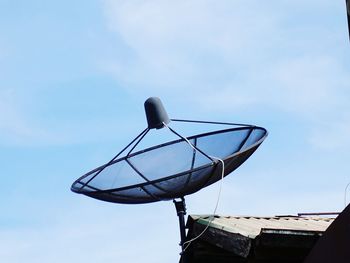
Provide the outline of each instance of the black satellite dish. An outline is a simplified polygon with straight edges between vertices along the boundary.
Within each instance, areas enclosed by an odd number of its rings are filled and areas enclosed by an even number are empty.
[[[267,136],[266,129],[252,125],[202,121],[171,119],[170,120],[159,98],[152,97],[145,101],[145,109],[148,125],[141,133],[109,162],[87,173],[72,183],[71,191],[101,200],[115,203],[134,204],[148,203],[165,200],[174,200],[180,222],[181,246],[185,241],[185,233],[184,216],[186,212],[184,197],[214,183],[238,168],[257,149]],[[224,125],[229,128],[184,137],[168,125],[171,121],[195,124],[216,125]],[[179,139],[136,151],[136,147],[145,137],[151,129],[160,129],[166,127]]]

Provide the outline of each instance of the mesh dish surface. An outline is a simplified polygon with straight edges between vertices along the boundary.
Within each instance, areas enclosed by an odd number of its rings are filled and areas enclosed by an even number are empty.
[[[191,147],[186,140],[180,139],[139,151],[117,159],[112,162],[92,170],[75,181],[71,187],[72,191],[105,201],[116,203],[127,203],[132,204],[153,202],[183,197],[193,193],[221,179],[222,171],[222,164],[214,158],[221,158],[224,162],[224,176],[228,175],[242,164],[257,149],[267,136],[267,131],[260,127],[252,126],[227,129],[191,136],[187,138],[195,148]]]

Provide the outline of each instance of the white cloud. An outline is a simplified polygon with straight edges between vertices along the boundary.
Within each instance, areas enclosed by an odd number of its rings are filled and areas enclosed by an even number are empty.
[[[19,103],[15,99],[14,90],[5,90],[0,93],[0,131],[2,138],[2,142],[14,141],[19,143],[23,143],[27,141],[30,141],[35,138],[43,135],[43,131],[35,127],[29,122],[25,116],[24,110],[20,109]]]
[[[335,121],[329,120],[329,122],[325,121],[321,123],[314,129],[312,131],[310,138],[310,143],[315,147],[319,149],[333,151],[331,150],[336,150],[340,148],[347,149],[350,144],[350,116],[341,116],[340,118],[338,117]],[[338,115],[343,115],[342,113]]]
[[[118,34],[130,52],[128,56],[120,57],[105,62],[105,68],[130,89],[149,90],[174,89],[168,93],[185,92],[190,95],[196,95],[201,99],[208,96],[225,97],[231,89],[231,96],[246,98],[244,89],[248,90],[249,99],[243,99],[241,105],[248,104],[260,100],[267,104],[276,104],[283,108],[295,103],[295,108],[308,108],[312,105],[319,107],[330,94],[333,87],[332,79],[344,78],[344,72],[334,71],[333,66],[342,70],[342,66],[337,60],[329,61],[323,50],[315,53],[314,46],[323,36],[316,35],[317,39],[307,38],[304,34],[319,29],[317,21],[307,21],[305,26],[309,31],[302,31],[303,25],[295,22],[293,26],[287,22],[290,17],[288,7],[301,8],[301,3],[288,4],[283,8],[278,4],[265,5],[258,2],[234,1],[224,1],[220,2],[192,0],[194,1],[105,1],[109,28]],[[275,93],[289,99],[289,103],[280,104],[276,96],[264,96],[266,89],[271,93]],[[264,78],[266,73],[271,75],[268,84]],[[329,6],[326,1],[315,6]],[[277,81],[279,85],[270,85]],[[299,43],[304,38],[305,44]],[[299,48],[298,52],[292,48]],[[293,50],[296,54],[292,55]]]
[[[125,120],[125,126],[121,127],[117,123],[106,124],[107,120],[102,118],[78,119],[74,116],[66,116],[65,119],[55,119],[55,112],[52,112],[48,115],[40,111],[40,107],[35,103],[43,103],[35,97],[25,96],[14,89],[4,89],[0,91],[0,145],[13,146],[46,146],[75,144],[88,141],[98,141],[101,143],[105,140],[110,140],[115,139],[115,134],[131,134],[136,133],[134,129],[141,129],[139,125],[135,125],[132,121]]]
[[[271,72],[269,72],[269,82],[271,86],[266,88],[270,97],[271,95],[270,103],[293,112],[299,113],[300,115],[314,118],[321,114],[336,110],[336,107],[347,105],[346,96],[349,96],[348,89],[348,83],[350,83],[350,77],[334,58],[321,56],[313,57],[303,56],[303,57],[291,59],[282,63],[271,67]]]
[[[164,1],[139,1],[135,2],[125,1],[106,1],[106,8],[109,20],[109,27],[119,35],[129,49],[130,55],[125,58],[118,58],[109,63],[109,67],[114,73],[117,78],[129,84],[135,84],[132,88],[150,88],[156,90],[167,88],[175,88],[179,91],[200,90],[207,90],[213,88],[214,83],[222,84],[222,80],[228,74],[235,74],[235,68],[241,66],[235,61],[242,60],[241,50],[250,47],[255,46],[254,41],[257,37],[262,37],[262,33],[270,29],[270,18],[258,15],[258,10],[251,8],[249,4],[232,5],[225,1],[221,4],[208,1],[184,1],[180,2]],[[257,17],[258,24],[244,16]]]
[[[34,99],[29,97],[25,98],[17,93],[14,89],[5,89],[0,91],[0,145],[7,145],[33,146],[50,145],[58,145],[70,143],[75,141],[74,137],[65,130],[61,128],[59,131],[59,129],[53,130],[52,127],[47,127],[47,123],[40,123],[38,116],[35,113],[35,106],[33,105]]]
[[[348,86],[350,79],[348,72],[348,63],[342,59],[344,48],[341,27],[335,27],[332,16],[345,8],[335,1],[273,1],[268,5],[259,1],[223,1],[219,2],[194,0],[190,1],[115,1],[105,0],[105,5],[108,27],[117,34],[126,47],[123,56],[102,59],[103,67],[120,82],[125,89],[142,94],[158,94],[178,99],[183,98],[205,111],[211,111],[215,109],[207,105],[218,105],[216,110],[230,112],[258,106],[290,113],[315,125],[325,117],[335,116],[338,108],[350,113],[347,103],[349,97]]]

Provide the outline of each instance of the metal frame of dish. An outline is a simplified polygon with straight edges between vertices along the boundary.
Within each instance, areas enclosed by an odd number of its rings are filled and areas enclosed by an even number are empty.
[[[208,136],[223,133],[242,130],[250,130],[247,134],[236,151],[232,154],[223,158],[225,165],[225,176],[232,172],[248,158],[265,139],[267,135],[266,129],[257,126],[242,124],[186,120],[171,119],[173,121],[198,123],[203,124],[215,124],[236,126],[240,127],[225,129],[199,134],[187,137],[186,139],[174,130],[169,127],[172,132],[177,135],[180,139],[172,141],[132,153],[135,148],[151,129],[147,128],[143,131],[129,144],[109,162],[83,175],[73,183],[71,190],[77,193],[84,194],[93,198],[115,203],[136,204],[154,202],[164,200],[169,200],[182,197],[193,193],[215,182],[221,178],[219,175],[221,170],[220,162],[207,154],[197,147],[196,143],[197,139]],[[199,152],[208,158],[208,163],[197,168],[193,168],[193,162],[191,169],[178,173],[153,180],[148,179],[143,173],[127,159],[157,149],[185,141],[192,140],[195,142],[191,145],[197,150],[193,151],[193,155]],[[89,185],[89,183],[101,173],[104,169],[121,161],[126,161],[135,172],[145,180],[145,182],[128,186],[119,187],[105,190]],[[190,178],[192,173],[205,170],[211,168],[205,181],[195,186],[189,186],[190,180],[189,178],[181,192],[171,192],[157,185],[159,183],[186,175]],[[139,188],[149,195],[147,199],[142,198],[140,199],[128,197],[126,195],[118,194],[118,192],[134,188]],[[264,135],[257,141],[242,151],[241,149],[248,139],[254,129],[263,131]],[[163,192],[162,196],[157,196],[149,191],[144,187],[151,185]],[[124,156],[120,158],[117,157],[130,148],[129,152]],[[93,174],[95,174],[85,182],[82,181]]]

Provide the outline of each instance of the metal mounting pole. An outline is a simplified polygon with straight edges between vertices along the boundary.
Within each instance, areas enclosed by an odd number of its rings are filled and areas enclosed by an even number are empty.
[[[179,223],[181,240],[180,245],[182,249],[182,252],[179,254],[183,256],[184,248],[183,244],[184,244],[186,237],[185,224],[186,206],[184,197],[182,197],[181,200],[178,201],[174,199],[173,201],[175,205],[177,213],[177,215],[179,219]],[[183,260],[182,262],[184,262]]]

